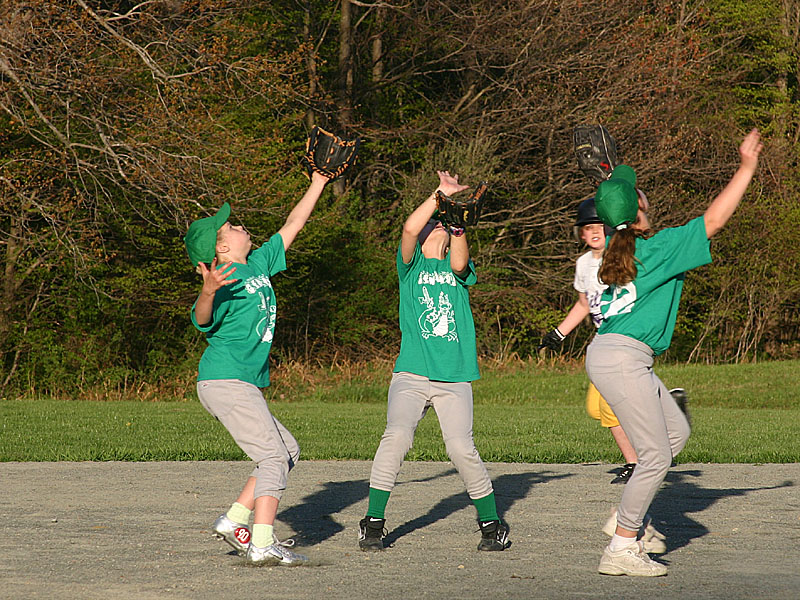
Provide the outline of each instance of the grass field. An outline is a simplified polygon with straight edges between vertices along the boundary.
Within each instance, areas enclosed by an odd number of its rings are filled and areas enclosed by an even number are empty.
[[[0,401],[0,461],[73,461],[234,460],[246,458],[221,426],[191,396],[185,401],[154,402],[33,399]],[[656,370],[668,386],[688,389],[694,429],[690,440],[677,462],[800,462],[800,387],[795,383],[800,361],[785,361],[742,365],[665,365]],[[583,405],[587,379],[579,366],[529,364],[483,369],[483,378],[475,383],[475,442],[484,459],[493,462],[621,462],[621,458],[609,433],[585,413]],[[372,459],[385,424],[385,398],[390,370],[368,367],[354,371],[279,374],[267,394],[274,414],[298,437],[305,459]],[[422,420],[408,460],[447,460],[434,412]]]

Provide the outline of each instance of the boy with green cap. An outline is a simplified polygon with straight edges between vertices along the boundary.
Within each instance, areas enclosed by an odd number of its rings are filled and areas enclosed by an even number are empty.
[[[739,147],[741,161],[738,169],[727,185],[711,203],[703,215],[680,227],[669,228],[652,235],[646,219],[639,219],[635,171],[626,165],[617,166],[609,180],[600,183],[594,199],[597,213],[603,223],[615,230],[607,245],[599,273],[601,280],[608,285],[601,298],[602,324],[587,350],[586,369],[590,379],[614,411],[637,454],[638,464],[624,490],[617,510],[616,529],[602,556],[598,569],[602,575],[661,576],[667,573],[667,566],[651,560],[638,537],[645,526],[645,515],[675,456],[682,450],[690,434],[689,422],[664,384],[653,371],[654,357],[666,351],[671,341],[686,271],[711,262],[708,240],[722,229],[739,204],[755,172],[762,147],[758,130],[752,130]]]
[[[288,474],[299,458],[300,449],[294,437],[270,412],[260,388],[269,386],[268,355],[272,344],[276,318],[276,303],[271,277],[286,269],[285,253],[307,221],[329,179],[315,171],[308,190],[290,213],[283,227],[261,247],[253,250],[249,234],[243,226],[229,223],[230,207],[227,202],[212,216],[193,221],[184,239],[189,257],[203,278],[203,286],[191,312],[192,323],[206,335],[208,345],[199,364],[197,391],[202,405],[225,426],[238,445],[256,464],[237,500],[212,526],[213,535],[225,541],[250,562],[293,565],[305,562],[306,558],[287,549],[294,543],[279,542],[272,531],[279,501],[286,486]],[[252,512],[254,523],[251,536],[248,524]]]

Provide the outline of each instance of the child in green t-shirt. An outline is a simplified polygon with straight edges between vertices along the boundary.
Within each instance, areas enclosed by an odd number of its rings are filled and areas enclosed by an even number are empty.
[[[586,353],[586,370],[592,382],[614,411],[637,454],[638,464],[623,491],[617,514],[616,529],[601,558],[598,572],[611,575],[660,576],[667,573],[666,566],[650,559],[638,537],[645,526],[645,515],[673,460],[685,445],[690,433],[689,422],[663,383],[653,371],[653,359],[670,346],[686,271],[711,262],[709,239],[723,228],[739,204],[755,172],[762,147],[758,130],[752,130],[739,147],[740,166],[727,185],[711,203],[704,214],[683,226],[665,229],[651,236],[645,235],[649,224],[637,220],[638,209],[635,172],[626,165],[618,166],[607,181],[601,182],[595,195],[596,210],[603,223],[615,230],[605,250],[599,273],[601,280],[608,285],[601,298],[603,322]]]
[[[300,449],[294,437],[270,412],[260,388],[269,385],[268,356],[274,334],[276,309],[275,296],[270,278],[286,268],[285,253],[307,221],[329,180],[321,174],[313,173],[309,188],[291,212],[282,228],[262,246],[253,250],[249,234],[243,226],[229,223],[230,207],[226,202],[215,215],[193,221],[184,239],[190,259],[203,278],[203,287],[191,311],[193,324],[205,334],[208,345],[200,361],[197,386],[199,399],[205,408],[224,425],[239,446],[256,464],[237,500],[212,526],[214,536],[224,540],[252,563],[274,563],[292,565],[307,561],[306,557],[288,550],[293,543],[279,542],[272,531],[279,501],[286,486],[288,474],[299,458]],[[248,525],[251,513],[253,518],[252,536]]]
[[[359,545],[362,550],[383,550],[385,510],[405,456],[412,444],[417,425],[431,406],[437,414],[448,454],[458,471],[477,510],[481,534],[478,550],[503,551],[508,545],[508,526],[499,519],[491,480],[474,444],[472,435],[473,417],[472,381],[479,378],[474,324],[470,307],[468,287],[477,281],[463,229],[447,228],[433,217],[436,207],[435,190],[405,221],[396,260],[399,281],[401,345],[388,394],[387,425],[374,459],[371,472],[368,511],[359,524]],[[448,196],[468,189],[446,171],[439,171],[439,189]]]

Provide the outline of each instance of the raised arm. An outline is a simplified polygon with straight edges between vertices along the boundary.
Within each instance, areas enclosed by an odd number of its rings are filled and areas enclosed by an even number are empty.
[[[412,259],[419,234],[431,218],[436,210],[436,191],[439,190],[448,195],[462,191],[470,187],[458,183],[458,175],[451,176],[448,171],[436,171],[440,181],[436,189],[419,207],[413,211],[404,224],[401,242],[401,251],[404,263],[408,263]]]
[[[757,129],[753,129],[745,138],[739,148],[741,160],[740,166],[729,182],[719,195],[712,201],[704,215],[704,219],[707,237],[710,238],[720,231],[730,218],[738,206],[755,172],[758,162],[758,158],[763,146],[760,141],[760,134]]]
[[[469,250],[465,234],[458,236],[451,234],[450,239],[450,250],[449,255],[451,268],[455,274],[461,276],[467,271],[469,263]]]
[[[329,179],[320,173],[314,172],[311,176],[311,182],[308,189],[304,195],[289,214],[284,225],[279,231],[283,240],[284,248],[287,251],[295,239],[297,235],[307,222]]]

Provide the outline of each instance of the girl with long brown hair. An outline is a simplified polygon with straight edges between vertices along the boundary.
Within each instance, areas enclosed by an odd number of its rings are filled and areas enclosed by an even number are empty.
[[[617,527],[609,545],[605,548],[598,569],[601,574],[618,575],[658,576],[667,574],[666,566],[651,560],[637,537],[644,524],[645,515],[673,460],[688,440],[691,426],[666,387],[653,371],[653,358],[667,350],[671,341],[686,271],[711,262],[709,239],[722,229],[739,204],[755,172],[762,147],[758,130],[752,130],[738,148],[741,161],[738,169],[724,189],[711,203],[703,215],[680,227],[669,228],[652,235],[646,216],[639,208],[635,171],[626,165],[618,166],[607,181],[600,183],[595,198],[596,211],[603,223],[614,229],[604,254],[599,276],[608,287],[601,297],[602,325],[587,350],[586,369],[592,382],[614,411],[637,454],[638,464],[624,489],[617,511]]]

